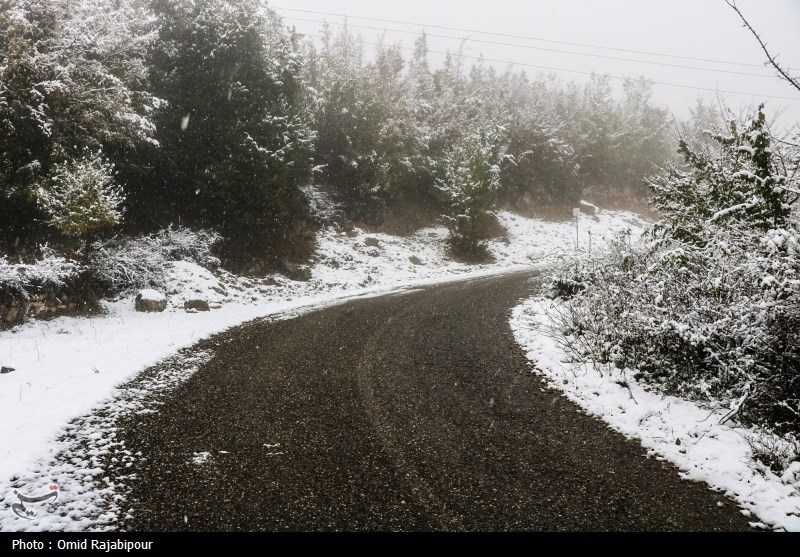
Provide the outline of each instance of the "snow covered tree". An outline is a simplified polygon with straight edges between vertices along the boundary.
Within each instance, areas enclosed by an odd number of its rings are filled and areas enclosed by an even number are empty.
[[[149,188],[136,201],[137,212],[156,211],[155,220],[163,222],[178,218],[185,223],[215,228],[226,238],[223,244],[227,262],[254,267],[301,249],[291,234],[293,222],[304,217],[307,203],[300,189],[310,178],[314,137],[301,112],[306,87],[300,77],[301,59],[297,36],[287,32],[279,18],[259,1],[199,0],[188,4],[159,0],[152,2],[158,25],[158,37],[148,55],[151,89],[167,103],[155,113],[161,150]]]
[[[716,150],[705,147],[693,148],[685,139],[680,141],[679,151],[685,160],[686,170],[672,164],[667,167],[665,172],[651,180],[655,206],[665,218],[663,226],[671,237],[691,243],[701,243],[705,241],[709,223],[720,224],[729,223],[753,227],[764,232],[783,227],[790,211],[786,172],[778,167],[762,104],[741,131],[736,121],[729,122],[727,134],[717,134],[712,136],[718,146]]]
[[[566,138],[566,125],[551,103],[551,97],[557,96],[552,83],[543,81],[531,83],[524,74],[504,76],[507,97],[501,110],[507,117],[508,156],[503,167],[500,199],[512,207],[561,203],[565,201],[576,202],[581,198],[582,185],[575,151]]]
[[[614,153],[619,143],[620,125],[619,113],[616,109],[609,78],[593,74],[583,89],[578,110],[572,117],[577,134],[572,142],[578,154],[581,173],[588,186],[601,189],[613,183],[613,165]]]
[[[483,256],[478,228],[481,220],[494,206],[496,195],[500,185],[500,175],[502,129],[491,128],[466,135],[444,153],[435,186],[448,198],[449,212],[442,217],[451,232],[450,242],[459,254],[470,256]]]
[[[652,83],[643,78],[626,80],[623,84],[623,97],[619,105],[619,130],[617,134],[617,145],[610,158],[609,173],[613,182],[608,188],[627,188],[643,197],[647,191],[646,178],[656,172],[659,166],[670,160],[673,144],[669,139],[668,112],[666,108],[657,107],[652,104]]]
[[[53,183],[47,187],[39,187],[38,200],[42,209],[49,217],[48,222],[66,236],[78,238],[84,241],[84,258],[88,259],[92,244],[98,234],[116,226],[122,221],[122,205],[125,199],[121,188],[114,183],[113,165],[106,161],[99,151],[79,159],[54,164],[49,180]]]
[[[729,122],[727,132],[712,135],[715,145],[680,143],[686,166],[671,165],[651,181],[662,220],[639,244],[622,237],[597,261],[579,260],[556,272],[552,285],[555,294],[571,298],[555,316],[573,355],[633,371],[633,376],[664,391],[696,399],[730,411],[727,418],[747,424],[756,423],[782,434],[800,436],[800,290],[797,278],[800,267],[800,214],[795,206],[800,178],[792,164],[798,149],[793,142],[777,142],[770,132],[761,105],[747,120]]]
[[[55,166],[66,160],[81,159],[84,149],[103,151],[119,168],[126,168],[126,151],[151,140],[154,128],[147,114],[158,101],[143,89],[145,72],[142,62],[143,51],[150,38],[134,0],[51,0],[44,2],[33,0],[0,0],[0,125],[4,138],[0,145],[0,217],[11,226],[2,229],[31,242],[44,232],[36,224],[42,220],[37,197],[54,183],[51,179]]]

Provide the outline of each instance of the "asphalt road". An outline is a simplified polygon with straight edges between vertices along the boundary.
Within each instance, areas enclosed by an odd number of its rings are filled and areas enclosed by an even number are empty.
[[[672,466],[644,457],[644,448],[612,431],[542,384],[513,340],[507,321],[510,308],[537,287],[535,275],[518,274],[449,284],[413,292],[351,302],[286,321],[254,323],[222,334],[200,344],[215,350],[215,355],[198,373],[171,394],[159,412],[138,417],[119,432],[130,451],[143,453],[131,470],[137,475],[127,499],[134,515],[121,526],[135,531],[304,531],[331,530],[426,531],[748,530],[747,520],[733,503],[699,483],[681,481]],[[204,464],[193,463],[194,453],[209,452]]]

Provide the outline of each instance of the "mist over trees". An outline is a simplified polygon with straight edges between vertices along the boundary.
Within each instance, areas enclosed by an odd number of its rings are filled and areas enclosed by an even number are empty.
[[[0,216],[5,224],[0,237],[7,253],[32,253],[42,241],[87,253],[93,241],[110,232],[149,233],[171,225],[212,229],[221,234],[223,263],[253,271],[273,267],[286,257],[302,257],[310,252],[308,229],[314,226],[303,187],[313,182],[341,202],[349,219],[379,226],[388,210],[418,206],[439,214],[452,232],[454,246],[477,247],[480,219],[497,205],[526,209],[577,202],[587,191],[596,196],[646,195],[645,178],[673,152],[667,111],[652,104],[650,83],[643,79],[626,81],[620,100],[613,97],[609,78],[597,75],[582,85],[545,76],[531,77],[511,67],[501,72],[480,60],[468,66],[460,52],[452,52],[438,69],[429,64],[426,36],[420,36],[409,51],[396,44],[368,45],[348,29],[325,28],[318,48],[286,27],[279,17],[260,0],[173,2],[162,0],[0,0],[0,124],[5,138],[0,148]],[[67,184],[74,195],[94,195],[106,213],[79,234],[68,231],[55,213],[70,206],[59,201]]]

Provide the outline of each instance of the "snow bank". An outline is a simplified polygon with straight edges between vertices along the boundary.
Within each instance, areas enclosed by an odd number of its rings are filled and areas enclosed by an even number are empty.
[[[756,515],[764,522],[751,523],[757,527],[765,527],[765,523],[776,529],[800,531],[800,476],[790,470],[782,479],[754,461],[748,440],[761,434],[755,431],[719,424],[726,412],[704,409],[689,401],[652,392],[621,372],[594,365],[569,363],[567,355],[557,346],[558,335],[544,312],[554,301],[530,300],[514,308],[510,322],[515,338],[526,352],[527,356],[552,387],[563,391],[564,395],[589,413],[600,417],[616,430],[629,437],[639,440],[651,456],[668,460],[680,468],[684,479],[706,482],[742,505],[745,516]]]

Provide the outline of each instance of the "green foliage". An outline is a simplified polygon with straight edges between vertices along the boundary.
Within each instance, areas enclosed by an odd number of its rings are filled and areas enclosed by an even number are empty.
[[[144,70],[141,60],[144,47],[150,37],[141,24],[142,19],[130,3],[113,0],[52,1],[4,0],[0,4],[0,135],[0,219],[9,224],[2,232],[12,232],[11,240],[20,235],[23,242],[33,243],[46,233],[37,223],[46,221],[37,200],[39,190],[48,188],[57,165],[65,161],[82,159],[85,149],[94,152],[101,150],[120,168],[127,164],[123,151],[152,140],[153,126],[147,115],[157,101],[143,90]]]
[[[185,222],[218,229],[224,235],[227,260],[239,264],[266,260],[289,248],[287,235],[295,218],[303,218],[307,203],[299,188],[310,180],[314,137],[299,111],[305,88],[299,77],[300,63],[296,37],[283,29],[279,20],[256,0],[233,3],[221,0],[200,0],[192,3],[154,2],[158,25],[158,39],[149,55],[152,89],[167,102],[155,115],[161,152],[151,185],[135,199],[137,214],[158,209],[157,221],[165,222],[179,216]]]
[[[449,211],[443,218],[451,233],[451,243],[462,252],[476,251],[480,245],[478,225],[485,216],[494,206],[496,195],[500,185],[500,171],[502,129],[488,129],[465,136],[444,153],[440,173],[436,179],[436,187],[445,195],[449,205]]]
[[[728,135],[716,134],[711,137],[716,142],[716,150],[706,146],[693,147],[684,139],[680,140],[679,153],[684,157],[685,169],[670,164],[663,173],[653,178],[650,183],[654,193],[654,205],[665,218],[662,226],[669,236],[688,243],[703,243],[707,241],[708,224],[743,223],[765,232],[783,227],[790,212],[789,193],[786,187],[787,174],[779,172],[776,165],[771,136],[766,124],[766,118],[761,104],[754,116],[742,128],[733,120],[728,125]]]
[[[114,183],[113,165],[104,160],[99,152],[88,155],[81,159],[54,164],[50,178],[51,184],[38,190],[38,202],[49,218],[48,222],[66,236],[89,239],[118,225],[122,218],[121,208],[124,198],[121,188]]]

